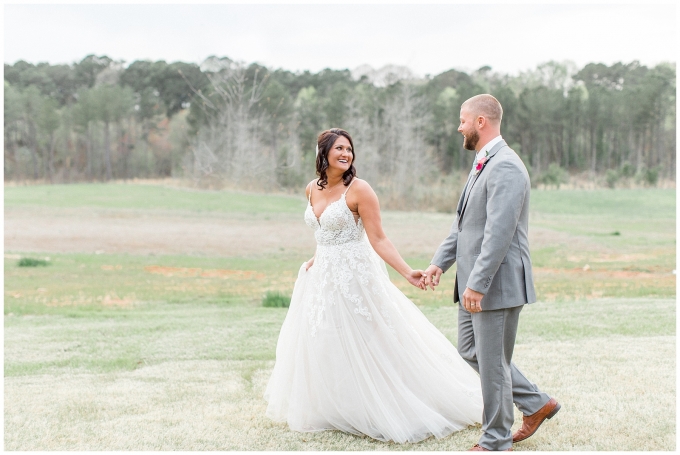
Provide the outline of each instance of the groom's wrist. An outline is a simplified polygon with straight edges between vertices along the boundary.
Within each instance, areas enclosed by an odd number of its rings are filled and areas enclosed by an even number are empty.
[[[431,262],[430,265],[433,265],[438,268],[443,272],[441,273],[445,273],[447,269],[446,269],[440,265],[434,262]]]

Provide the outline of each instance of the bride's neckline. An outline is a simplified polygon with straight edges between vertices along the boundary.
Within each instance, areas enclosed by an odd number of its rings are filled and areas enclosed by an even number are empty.
[[[343,193],[340,198],[326,205],[326,206],[319,216],[316,216],[313,205],[311,204],[311,200],[307,201],[312,210],[313,215],[314,215],[318,222],[320,219],[329,207],[334,204],[341,201],[341,200],[345,198],[345,193]]]
[[[343,200],[345,201],[345,206],[350,214],[351,214],[356,226],[358,226],[361,219],[361,217],[355,217],[354,213],[350,209],[346,202],[346,196],[344,192],[339,199],[328,204],[324,209],[321,214],[317,217],[312,204],[311,205],[311,200],[308,201],[308,205],[319,226],[321,226],[320,220],[329,208],[331,206]]]

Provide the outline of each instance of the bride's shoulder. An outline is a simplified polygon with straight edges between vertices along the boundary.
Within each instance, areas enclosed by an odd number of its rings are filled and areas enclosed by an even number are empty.
[[[305,192],[306,197],[309,197],[311,190],[314,186],[315,182],[319,179],[314,179],[308,183],[306,187]]]
[[[352,191],[348,192],[350,193],[354,191],[356,196],[360,198],[365,197],[370,197],[376,194],[370,184],[366,181],[355,177],[352,183]]]
[[[356,190],[365,191],[373,191],[373,190],[370,184],[366,181],[355,177],[354,179],[353,186]]]

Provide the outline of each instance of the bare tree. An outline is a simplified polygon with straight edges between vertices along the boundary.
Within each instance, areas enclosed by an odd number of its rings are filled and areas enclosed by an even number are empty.
[[[380,194],[383,201],[389,206],[405,208],[420,199],[419,195],[414,193],[424,184],[428,188],[434,169],[432,147],[428,145],[425,139],[426,127],[431,120],[431,114],[424,98],[417,93],[417,86],[406,81],[394,87],[395,93],[382,102],[361,91],[356,92],[348,99],[348,129],[356,139],[356,147],[360,154],[357,162],[358,174],[372,183]]]
[[[234,185],[251,185],[266,186],[275,181],[276,157],[264,129],[265,125],[265,115],[256,107],[262,96],[265,78],[259,76],[257,69],[249,78],[245,65],[238,63],[234,63],[208,75],[211,86],[211,93],[207,95],[197,91],[208,118],[208,126],[200,130],[193,145],[194,155],[194,168],[197,173],[196,178],[217,177]]]
[[[431,151],[425,140],[425,128],[430,119],[430,114],[424,99],[416,94],[416,87],[412,84],[402,84],[400,92],[388,100],[383,107],[383,116],[380,137],[380,147],[383,157],[381,164],[383,179],[390,186],[392,194],[402,197],[408,197],[419,183],[425,183],[433,168]]]

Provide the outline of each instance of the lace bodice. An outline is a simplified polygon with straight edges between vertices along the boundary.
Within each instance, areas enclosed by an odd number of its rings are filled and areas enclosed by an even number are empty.
[[[310,200],[306,209],[304,218],[307,225],[314,229],[315,233],[315,237],[318,245],[340,245],[345,243],[358,241],[362,239],[364,235],[364,228],[361,218],[356,223],[353,214],[347,205],[346,200],[345,191],[340,199],[329,204],[318,219],[315,216]]]

